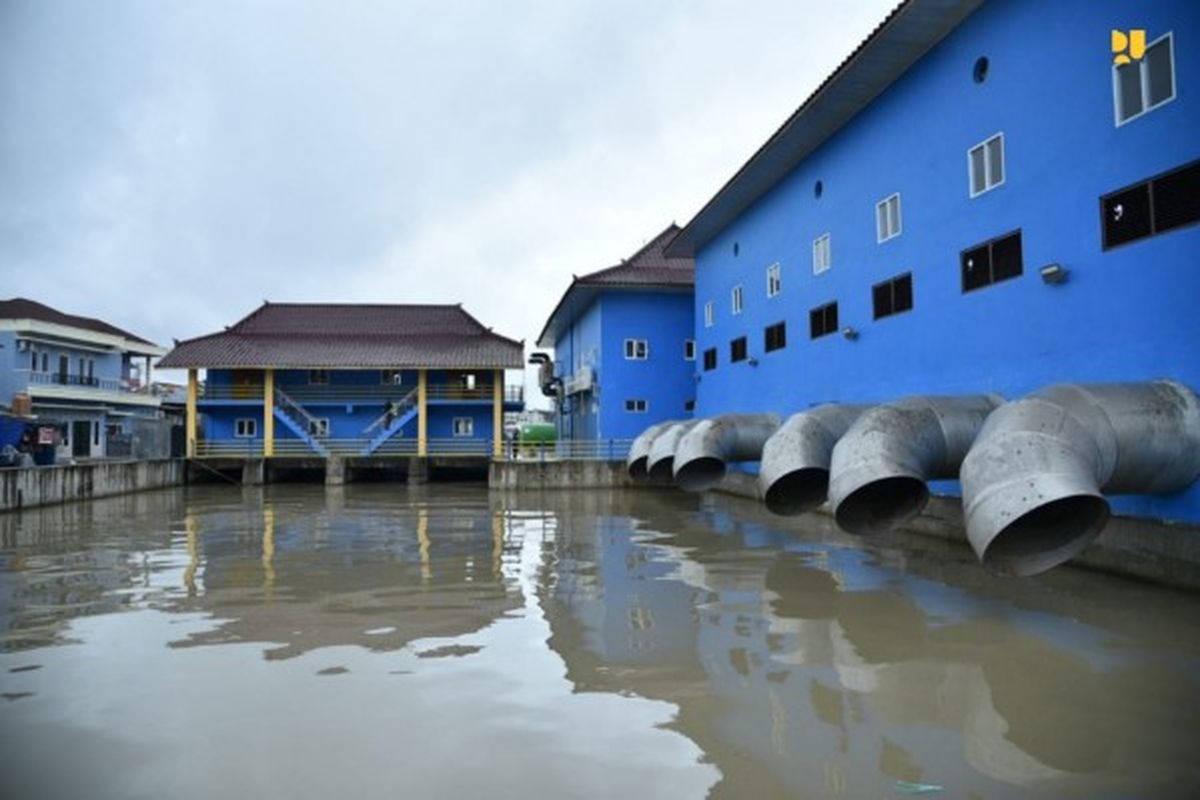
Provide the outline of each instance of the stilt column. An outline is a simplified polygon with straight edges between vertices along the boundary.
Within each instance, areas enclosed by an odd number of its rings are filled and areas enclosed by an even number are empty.
[[[494,370],[493,387],[493,457],[500,460],[503,456],[504,437],[503,424],[504,377],[504,370]]]
[[[423,457],[428,456],[428,429],[427,406],[427,370],[420,368],[418,384],[418,456]]]
[[[274,368],[264,369],[263,396],[263,457],[269,457],[274,456]]]
[[[193,368],[188,370],[186,404],[186,455],[190,458],[196,457],[197,443],[197,408],[198,386],[198,370]]]

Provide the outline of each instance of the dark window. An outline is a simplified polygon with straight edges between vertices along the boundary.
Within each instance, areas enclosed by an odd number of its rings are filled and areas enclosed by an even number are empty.
[[[1200,221],[1200,161],[1196,161],[1163,175],[1119,190],[1101,198],[1102,224],[1102,245],[1105,249],[1171,230]]]
[[[747,359],[747,340],[745,336],[730,341],[730,362],[737,362]]]
[[[625,409],[627,412],[640,413],[646,412],[647,408],[647,401],[643,399],[625,399]]]
[[[810,338],[815,339],[838,331],[838,310],[837,303],[833,302],[810,310]]]
[[[961,258],[962,289],[964,293],[1021,275],[1023,271],[1021,232],[1017,231],[962,252]]]
[[[779,322],[765,328],[764,335],[764,352],[771,352],[786,347],[786,322]]]
[[[874,315],[876,320],[889,316],[911,310],[913,306],[912,274],[906,274],[875,285],[872,290]]]
[[[717,367],[717,352],[716,348],[709,348],[704,351],[703,358],[703,367],[705,371],[711,371]]]
[[[684,406],[684,410],[690,412],[694,410],[695,406],[695,400],[689,400],[685,402]]]

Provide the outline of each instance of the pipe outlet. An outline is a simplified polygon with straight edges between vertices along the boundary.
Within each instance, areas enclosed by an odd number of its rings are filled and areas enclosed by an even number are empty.
[[[651,445],[656,437],[672,425],[677,424],[678,420],[670,420],[650,426],[637,436],[631,445],[627,460],[627,471],[630,477],[636,480],[646,480],[649,476],[647,466]]]
[[[765,442],[779,429],[780,421],[778,416],[773,414],[726,414],[697,422],[680,440],[675,450],[673,474],[676,485],[688,491],[700,492],[715,487],[725,476],[728,462],[760,461]]]
[[[653,439],[649,451],[646,465],[648,477],[656,481],[669,482],[673,473],[673,466],[676,447],[678,443],[687,432],[695,425],[697,421],[684,421],[670,424]]]
[[[766,442],[763,449],[758,484],[767,509],[778,515],[795,515],[815,509],[825,502],[828,494],[831,455],[835,445],[867,406],[826,404],[793,415]]]
[[[1109,504],[1101,494],[1166,493],[1182,490],[1200,478],[1200,398],[1191,388],[1171,380],[1142,383],[1087,385],[1062,384],[1048,387],[1026,398],[1003,405],[988,420],[963,463],[961,476],[967,535],[982,564],[998,572],[1024,576],[1041,573],[1074,557],[1099,535],[1110,516]]]
[[[866,535],[895,529],[919,515],[929,500],[927,480],[956,478],[960,465],[989,413],[1003,401],[996,395],[972,395],[964,396],[915,396],[864,411],[836,444],[832,452],[829,497],[838,526],[849,533]]]

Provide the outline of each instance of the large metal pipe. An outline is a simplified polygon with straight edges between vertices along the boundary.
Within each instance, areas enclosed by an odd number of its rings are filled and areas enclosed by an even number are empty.
[[[730,462],[747,462],[760,460],[765,443],[781,424],[776,414],[757,413],[753,414],[727,414],[698,421],[680,440],[676,447],[673,466],[673,475],[676,485],[688,491],[703,491],[719,484],[726,474],[726,464]]]
[[[673,473],[673,465],[676,447],[681,438],[695,425],[697,421],[685,421],[670,424],[655,437],[651,444],[646,464],[648,478],[664,482],[669,482]]]
[[[853,534],[869,534],[895,529],[920,514],[929,499],[927,480],[955,478],[964,457],[990,412],[1003,401],[996,395],[971,395],[967,396],[915,396],[865,411],[853,424],[832,450],[829,497],[838,526]]]
[[[831,454],[836,444],[867,406],[826,404],[793,415],[768,440],[763,448],[758,483],[765,505],[771,512],[782,515],[794,515],[815,509],[825,502],[828,494]]]
[[[634,439],[627,457],[627,471],[630,477],[636,480],[644,480],[648,478],[647,462],[654,439],[667,428],[680,422],[676,420],[669,420],[648,427]]]
[[[1088,385],[1061,384],[1045,388],[1028,397],[1002,406],[990,417],[962,465],[961,477],[968,538],[983,564],[997,571],[1017,575],[1034,575],[1073,558],[1100,534],[1111,512],[1103,494],[1178,492],[1200,478],[1200,397],[1186,385],[1166,380],[1143,383]]]

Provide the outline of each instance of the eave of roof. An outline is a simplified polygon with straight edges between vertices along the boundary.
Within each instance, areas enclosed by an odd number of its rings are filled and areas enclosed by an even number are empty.
[[[772,188],[821,145],[858,114],[982,4],[985,0],[905,0],[866,38],[696,214],[665,249],[668,256],[678,257],[692,256]]]

